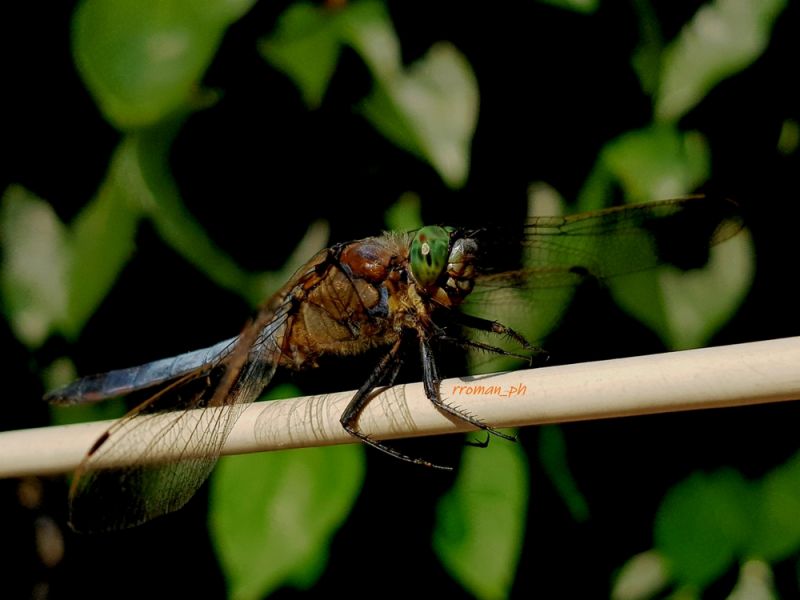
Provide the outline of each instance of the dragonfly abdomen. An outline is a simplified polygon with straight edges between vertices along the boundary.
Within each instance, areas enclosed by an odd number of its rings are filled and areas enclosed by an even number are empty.
[[[236,338],[231,338],[206,348],[185,353],[177,356],[159,360],[137,366],[84,377],[63,387],[48,393],[44,398],[48,402],[58,404],[75,404],[95,402],[149,388],[177,378],[202,368],[219,359],[234,346]]]

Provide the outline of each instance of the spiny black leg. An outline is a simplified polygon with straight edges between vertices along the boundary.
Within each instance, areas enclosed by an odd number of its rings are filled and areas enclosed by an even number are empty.
[[[423,383],[426,395],[431,402],[439,409],[478,428],[502,438],[511,441],[516,441],[516,438],[491,427],[473,415],[470,414],[458,407],[450,406],[442,401],[439,394],[439,385],[440,381],[434,359],[432,350],[427,340],[421,337],[420,340],[420,351],[423,368]]]
[[[455,311],[452,311],[449,316],[457,323],[463,326],[479,330],[508,336],[525,348],[531,350],[539,350],[531,344],[520,334],[499,322],[489,320]]]
[[[506,356],[522,359],[532,363],[534,357],[510,352],[498,347],[464,338],[444,335],[437,335],[435,340],[451,343],[465,347],[470,347],[496,354]],[[540,352],[546,354],[543,350]],[[538,350],[536,354],[540,353]]]
[[[381,359],[367,379],[361,386],[347,406],[340,418],[340,421],[343,427],[355,435],[359,435],[349,429],[354,428],[361,413],[370,400],[369,394],[381,383],[390,370],[396,371],[395,363],[399,360],[400,339],[398,340],[387,354]]]
[[[393,381],[399,371],[400,361],[400,350],[402,340],[398,340],[391,349],[380,361],[373,372],[356,393],[340,417],[340,423],[346,431],[363,442],[389,455],[404,461],[433,468],[451,471],[452,467],[439,465],[423,459],[410,457],[378,441],[371,438],[357,429],[358,420],[361,413],[371,399],[370,393],[383,381],[388,373]]]

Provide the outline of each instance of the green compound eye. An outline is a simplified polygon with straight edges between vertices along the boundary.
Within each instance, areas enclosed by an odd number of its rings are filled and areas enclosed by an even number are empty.
[[[434,286],[447,264],[450,241],[450,235],[447,229],[439,226],[426,226],[418,231],[410,246],[410,268],[414,280],[425,289],[429,289]]]

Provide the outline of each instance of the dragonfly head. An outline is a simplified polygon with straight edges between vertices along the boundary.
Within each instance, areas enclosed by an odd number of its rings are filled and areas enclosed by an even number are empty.
[[[472,290],[474,286],[475,269],[474,264],[477,253],[477,244],[473,238],[459,237],[455,228],[435,226],[425,226],[417,232],[410,245],[410,271],[413,279],[419,288],[442,305],[449,306],[460,304]]]

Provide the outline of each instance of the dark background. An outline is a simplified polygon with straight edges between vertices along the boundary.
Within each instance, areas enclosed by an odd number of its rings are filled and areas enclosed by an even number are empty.
[[[538,3],[391,2],[389,6],[407,64],[420,57],[438,40],[449,40],[466,55],[478,78],[481,104],[468,184],[458,192],[447,189],[430,167],[389,143],[351,108],[368,93],[372,80],[359,58],[346,49],[322,108],[309,113],[292,84],[258,55],[255,42],[270,29],[287,3],[261,3],[230,30],[203,83],[224,92],[218,104],[191,117],[174,144],[171,160],[185,202],[214,240],[243,266],[257,271],[281,266],[313,217],[330,221],[333,242],[371,235],[384,227],[384,211],[407,189],[420,194],[426,222],[524,217],[529,183],[544,179],[568,198],[576,196],[604,143],[624,131],[648,125],[652,111],[629,62],[639,37],[636,16],[629,3],[603,2],[595,15],[582,16]],[[790,457],[797,448],[798,407],[794,403],[564,425],[570,465],[591,510],[592,520],[577,525],[536,462],[536,429],[523,430],[520,443],[530,452],[532,485],[527,536],[513,595],[607,597],[611,575],[630,555],[651,548],[653,515],[664,492],[693,471],[730,465],[755,478]],[[710,187],[742,202],[757,247],[756,283],[739,313],[712,341],[723,344],[798,335],[795,283],[799,154],[781,155],[775,148],[784,119],[800,120],[796,86],[798,5],[792,2],[779,19],[766,52],[755,64],[720,84],[680,122],[681,129],[697,129],[709,139],[713,161]],[[4,430],[47,424],[38,369],[67,353],[82,374],[133,364],[211,344],[239,330],[249,311],[242,299],[220,289],[171,250],[146,223],[137,236],[137,252],[75,345],[55,338],[31,356],[3,323],[5,401],[0,420]],[[96,191],[120,135],[104,121],[75,71],[68,42],[73,3],[31,2],[2,8],[4,59],[2,186],[16,182],[50,202],[63,220],[70,220]],[[205,529],[205,488],[183,511],[130,532],[99,537],[79,537],[65,530],[65,556],[57,566],[45,567],[34,548],[33,521],[45,514],[64,527],[67,487],[64,478],[42,479],[42,503],[32,510],[18,503],[18,481],[0,481],[1,597],[191,596],[222,597],[225,586]],[[442,569],[429,546],[436,498],[452,484],[452,476],[423,471],[368,451],[368,480],[349,520],[335,538],[327,571],[311,592],[322,595],[348,588],[356,596],[377,593],[466,595]],[[599,290],[582,292],[573,311],[547,345],[556,364],[664,351],[656,336],[628,318]],[[659,3],[655,10],[666,40],[672,38],[697,10],[699,2]],[[456,459],[462,447],[451,439],[408,443],[416,456],[433,452]],[[776,567],[777,584],[786,596],[799,593],[793,559]],[[358,387],[358,373],[332,380],[341,368],[325,377],[331,390]],[[735,573],[709,590],[708,597],[724,597],[735,579]],[[298,378],[305,391],[315,392],[313,377]],[[278,596],[298,594],[286,588]]]

